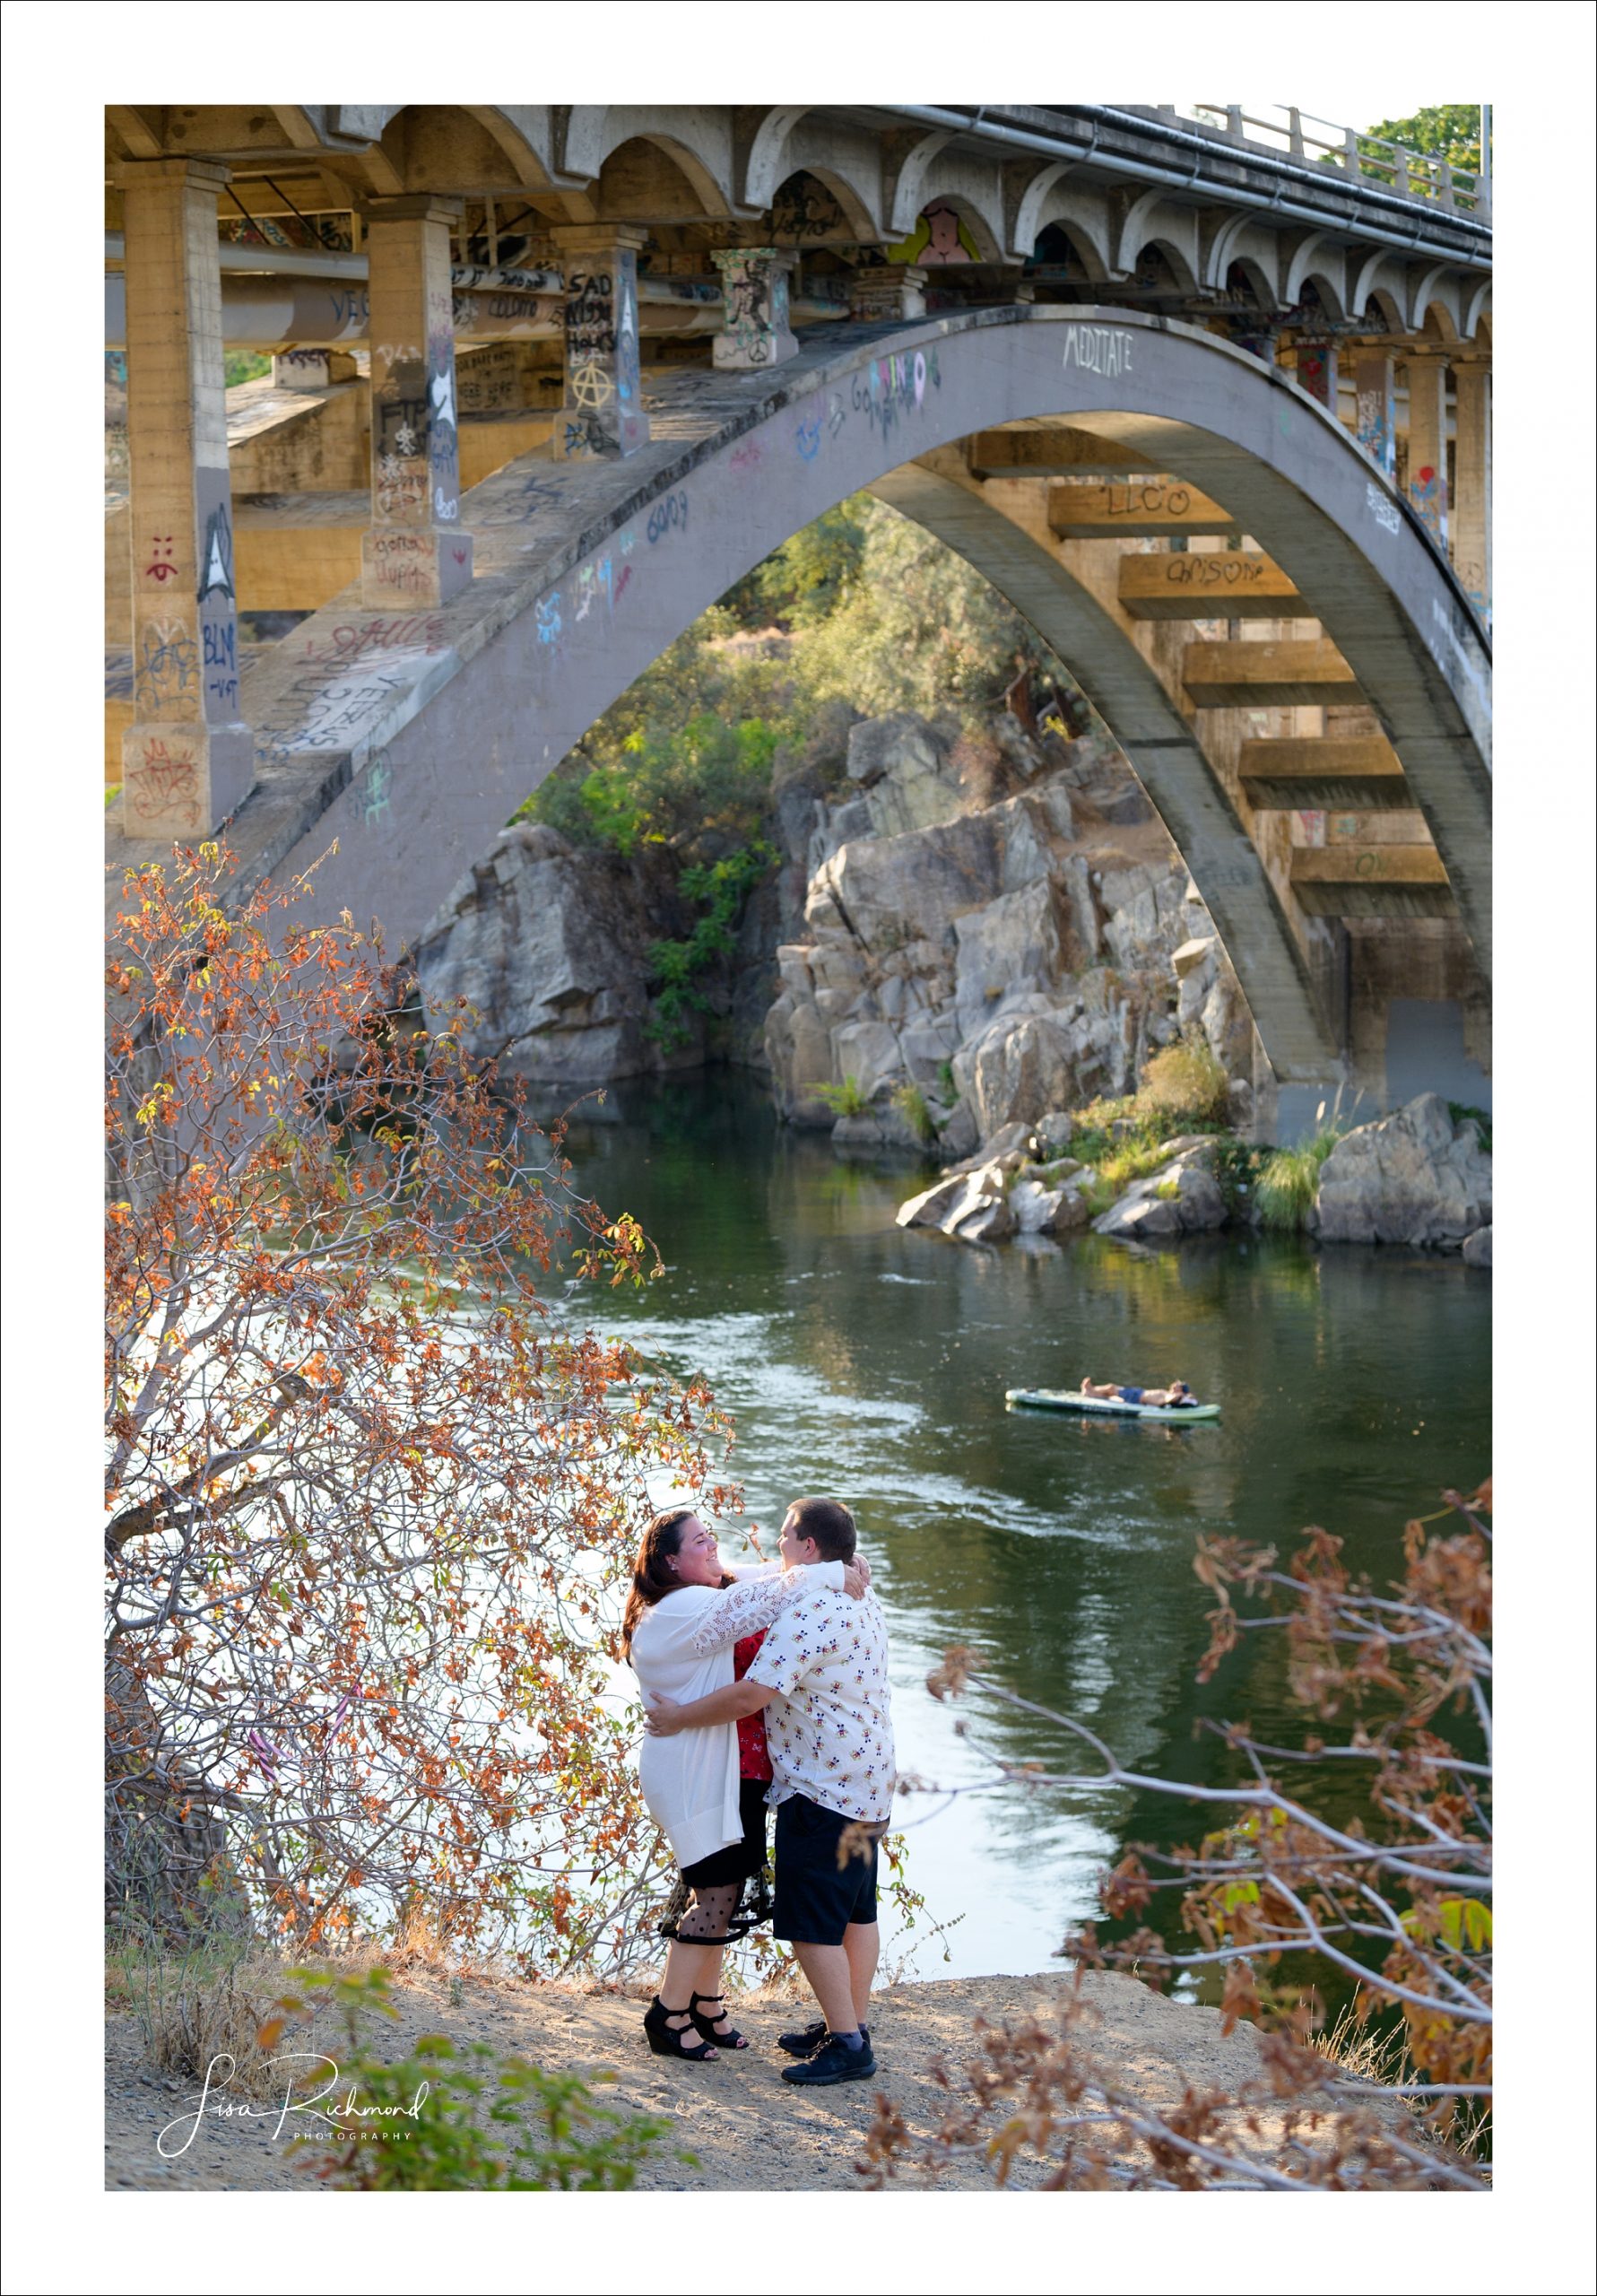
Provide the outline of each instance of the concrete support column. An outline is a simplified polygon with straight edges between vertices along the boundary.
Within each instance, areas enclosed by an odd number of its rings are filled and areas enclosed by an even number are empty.
[[[856,271],[850,286],[850,317],[858,321],[918,319],[925,315],[924,288],[928,272],[922,266],[888,263]]]
[[[123,736],[124,822],[130,838],[207,838],[236,809],[254,783],[254,742],[240,716],[233,544],[226,430],[217,209],[228,171],[214,163],[168,160],[127,164],[124,178],[134,718]]]
[[[444,605],[470,585],[473,541],[461,528],[450,238],[460,204],[422,194],[380,199],[371,204],[366,217],[369,279],[371,526],[362,539],[362,590],[365,605],[392,612]]]
[[[1353,374],[1357,409],[1357,437],[1358,442],[1388,479],[1396,477],[1396,434],[1393,386],[1393,359],[1389,349],[1361,349],[1354,359]]]
[[[721,275],[725,306],[722,329],[712,340],[713,364],[716,369],[742,370],[770,367],[793,356],[798,345],[789,322],[789,276],[797,257],[767,245],[712,250],[711,258]]]
[[[1409,424],[1406,480],[1409,498],[1437,543],[1445,549],[1448,535],[1448,492],[1446,451],[1446,390],[1448,362],[1446,352],[1412,352],[1404,354],[1409,392]]]
[[[1338,352],[1336,342],[1330,338],[1298,341],[1296,349],[1298,386],[1335,415],[1337,406],[1338,372]]]
[[[1490,622],[1492,593],[1491,500],[1492,480],[1491,370],[1485,361],[1471,360],[1455,366],[1456,425],[1451,547],[1455,572],[1484,621]]]
[[[614,223],[557,226],[551,234],[564,267],[565,392],[550,445],[556,459],[610,459],[631,455],[648,443],[648,422],[642,406],[636,260],[647,238],[643,227]]]

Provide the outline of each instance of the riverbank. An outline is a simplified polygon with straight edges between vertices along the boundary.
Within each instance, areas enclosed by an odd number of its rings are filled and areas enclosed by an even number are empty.
[[[603,2102],[629,2112],[668,2115],[681,2146],[698,2155],[693,2168],[664,2151],[643,2166],[637,2188],[654,2191],[861,2190],[864,2140],[884,2093],[916,2138],[932,2135],[950,2105],[930,2069],[940,2056],[956,2069],[976,2056],[973,2021],[1055,2023],[1073,1980],[1064,1974],[893,1984],[876,1995],[872,2035],[880,2071],[871,2083],[801,2093],[781,2081],[777,2036],[811,2013],[798,1989],[766,1989],[735,2004],[736,2019],[751,2047],[704,2065],[680,2064],[647,2054],[641,2030],[643,1995],[467,1977],[452,1988],[447,1974],[423,1970],[395,1976],[392,1997],[399,2016],[383,2033],[383,2055],[397,2059],[423,2034],[442,2034],[457,2044],[482,2040],[502,2054],[520,2053],[545,2070],[579,2074]],[[209,2118],[181,2158],[163,2162],[155,2146],[158,2132],[197,2106],[199,2083],[169,2080],[149,2066],[136,2019],[125,2013],[108,2018],[106,2053],[107,2189],[283,2192],[324,2189],[272,2136],[275,2119]],[[1222,2038],[1219,2010],[1169,2001],[1127,1977],[1088,1974],[1081,1982],[1091,2013],[1090,2043],[1151,2106],[1175,2106],[1187,2088],[1233,2088],[1259,2073],[1257,2034],[1245,2022]],[[941,2175],[939,2190],[993,2190],[992,2173],[980,2152]],[[1042,2183],[1042,2169],[1019,2161],[1011,2184],[1023,2189]],[[311,2038],[337,2054],[331,2033]]]

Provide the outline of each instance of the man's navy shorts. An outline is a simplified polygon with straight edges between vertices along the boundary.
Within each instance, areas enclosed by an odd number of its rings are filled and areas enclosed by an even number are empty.
[[[792,1943],[841,1945],[846,1926],[877,1921],[877,1843],[887,1826],[872,1825],[867,1853],[850,1855],[838,1866],[838,1841],[846,1828],[859,1822],[795,1793],[779,1804],[777,1814],[773,1936]]]

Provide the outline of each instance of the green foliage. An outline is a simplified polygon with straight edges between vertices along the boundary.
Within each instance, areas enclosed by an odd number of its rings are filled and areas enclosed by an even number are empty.
[[[598,740],[599,754],[573,752],[581,767],[552,775],[516,817],[546,822],[581,847],[611,850],[626,859],[645,845],[688,848],[707,827],[746,839],[759,829],[765,816],[778,729],[758,716],[738,718],[705,705],[668,727],[662,718],[630,726],[612,752],[606,738]],[[603,735],[607,719],[589,740]]]
[[[343,2116],[328,2135],[297,2136],[291,2148],[332,2188],[362,2191],[625,2190],[633,2187],[638,2168],[672,2128],[664,2118],[630,2115],[595,2100],[586,2083],[575,2075],[546,2073],[516,2056],[501,2056],[484,2041],[458,2045],[441,2035],[422,2036],[403,2059],[386,2064],[371,2044],[368,2031],[374,2016],[395,2017],[386,1970],[379,1968],[357,1976],[297,1969],[291,1979],[329,1998],[347,2034],[333,2107]],[[261,2035],[273,2047],[290,2019],[306,2014],[306,2001],[293,1996],[277,2005],[282,2013]]]
[[[776,860],[775,850],[761,839],[712,864],[690,867],[682,873],[679,885],[685,897],[702,905],[704,911],[688,939],[655,941],[648,951],[652,978],[660,984],[645,1032],[666,1049],[675,1049],[689,1039],[688,1013],[707,1011],[707,1001],[697,985],[698,977],[732,950],[746,896]]]
[[[1480,107],[1473,104],[1427,106],[1408,117],[1379,121],[1364,133],[1417,152],[1443,157],[1454,167],[1479,173],[1480,166]]]
[[[838,608],[858,580],[864,558],[870,497],[855,496],[827,512],[794,535],[730,590],[712,611],[724,629],[759,629],[774,623],[785,631],[802,630],[824,622]]]
[[[1270,1152],[1228,1134],[1218,1139],[1209,1159],[1209,1168],[1220,1189],[1228,1218],[1234,1221],[1245,1217],[1256,1191],[1260,1171]]]
[[[856,1078],[846,1075],[839,1085],[818,1084],[812,1088],[813,1095],[822,1100],[842,1117],[857,1117],[867,1113],[872,1104]]]
[[[1341,1135],[1337,1129],[1329,1126],[1297,1147],[1277,1149],[1268,1155],[1259,1174],[1256,1192],[1264,1226],[1281,1231],[1300,1231],[1305,1229],[1317,1196],[1322,1169]]]
[[[953,712],[973,718],[993,706],[1024,660],[1069,687],[1068,674],[1031,628],[973,567],[924,529],[869,498],[856,498],[864,539],[859,569],[833,614],[804,631],[791,657],[802,693],[812,700],[839,696],[871,716],[907,709],[934,718]]]
[[[951,1062],[945,1060],[939,1064],[937,1070],[940,1091],[943,1099],[950,1103],[956,1101],[959,1096],[957,1084]]]
[[[1476,1127],[1480,1147],[1489,1156],[1492,1152],[1492,1119],[1489,1113],[1475,1106],[1449,1101],[1448,1105],[1451,1118],[1455,1128],[1466,1122],[1472,1122]]]
[[[906,1083],[896,1090],[893,1095],[893,1104],[923,1145],[930,1145],[936,1136],[936,1127],[923,1091],[915,1083]]]
[[[224,353],[224,386],[230,387],[256,379],[271,371],[272,362],[270,355],[240,351],[230,351]]]

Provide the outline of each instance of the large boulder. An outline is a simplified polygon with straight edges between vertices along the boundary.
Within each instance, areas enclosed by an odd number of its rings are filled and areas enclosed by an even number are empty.
[[[999,1162],[989,1162],[973,1171],[946,1178],[901,1205],[895,1218],[900,1226],[932,1226],[958,1241],[995,1241],[1013,1232],[1016,1223],[1007,1198],[1007,1176]]]
[[[1072,1034],[1057,1015],[1046,1010],[1001,1017],[960,1049],[952,1065],[955,1083],[971,1108],[981,1139],[987,1140],[1005,1126],[1019,1123],[1031,1127],[1046,1114],[1079,1099]]]
[[[864,720],[850,731],[846,770],[862,795],[845,809],[851,818],[846,835],[886,838],[937,826],[952,820],[963,808],[964,796],[957,771],[949,764],[949,744],[942,735],[912,712],[897,712],[880,718]],[[841,821],[834,815],[834,826],[842,828]]]
[[[1447,1102],[1437,1094],[1427,1092],[1391,1116],[1351,1132],[1337,1144],[1322,1170],[1317,1203],[1318,1231],[1323,1241],[1398,1243],[1413,1248],[1456,1248],[1491,1220],[1491,1163],[1472,1118],[1454,1125]]]
[[[1462,1247],[1462,1257],[1465,1265],[1490,1271],[1492,1265],[1492,1228],[1489,1226],[1477,1231],[1466,1239]]]
[[[1223,1193],[1205,1163],[1211,1143],[1200,1135],[1160,1170],[1133,1183],[1094,1224],[1098,1233],[1127,1239],[1174,1238],[1183,1234],[1206,1231],[1226,1224],[1227,1212]]]
[[[463,997],[479,1013],[466,1040],[478,1057],[499,1057],[504,1069],[539,1082],[591,1083],[697,1062],[703,1057],[697,1028],[687,1045],[669,1054],[647,1037],[649,920],[643,912],[636,882],[625,867],[605,856],[580,852],[551,827],[517,824],[502,831],[484,860],[462,879],[418,942],[417,970],[424,1007],[435,1013]]]
[[[1062,970],[1063,939],[1055,891],[1046,876],[956,919],[955,1011],[962,1037],[985,1031],[997,1004],[1018,994],[1044,991],[1057,980]]]

